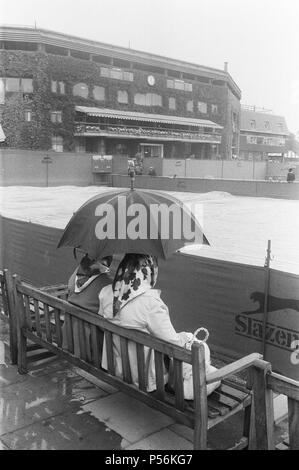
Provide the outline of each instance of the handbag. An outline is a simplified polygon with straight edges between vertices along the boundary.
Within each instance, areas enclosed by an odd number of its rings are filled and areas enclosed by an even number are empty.
[[[190,350],[194,342],[198,342],[204,344],[205,356],[205,361],[206,373],[207,375],[217,370],[218,369],[211,365],[210,358],[210,350],[207,341],[209,337],[209,333],[207,329],[203,327],[199,327],[193,334],[186,332],[178,333],[180,334],[188,337],[188,341],[185,343],[185,347]],[[192,366],[191,364],[183,363],[183,378],[184,398],[188,400],[194,400],[193,387],[193,381]],[[217,382],[207,385],[207,395],[209,395],[217,388],[218,388],[221,382],[217,380]],[[201,340],[197,338],[198,333],[202,331],[205,333],[205,337]]]

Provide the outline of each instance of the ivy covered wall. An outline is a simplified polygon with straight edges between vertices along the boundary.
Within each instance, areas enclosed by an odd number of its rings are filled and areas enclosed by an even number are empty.
[[[3,49],[0,53],[0,77],[20,77],[33,79],[33,93],[24,98],[22,93],[6,93],[5,103],[0,105],[0,116],[9,147],[46,150],[51,149],[51,137],[56,134],[63,137],[65,151],[71,151],[75,150],[74,131],[75,105],[93,106],[149,113],[167,114],[212,120],[224,127],[223,134],[223,144],[227,144],[226,133],[231,131],[228,92],[227,86],[216,86],[193,81],[193,92],[187,92],[166,88],[166,75],[155,73],[156,82],[154,86],[149,86],[147,82],[148,72],[133,69],[134,81],[130,82],[103,77],[99,74],[101,65],[90,60],[84,60],[66,56],[59,56],[43,52],[7,51]],[[156,93],[162,95],[162,106],[142,106],[134,104],[134,97],[135,93]],[[82,82],[89,86],[89,95],[86,99],[72,94],[73,85]],[[61,81],[65,82],[65,94],[53,93],[51,89],[51,80]],[[101,86],[105,88],[105,100],[101,101],[95,100],[92,94],[93,86]],[[128,104],[118,103],[117,94],[119,90],[127,91],[129,99]],[[50,111],[62,111],[62,123],[52,123]],[[197,101],[205,101],[208,105],[208,111],[205,115],[197,110]],[[168,97],[176,97],[176,110],[169,110]],[[185,109],[188,100],[194,100],[194,112],[189,112]],[[33,119],[29,122],[25,122],[25,110],[31,110]],[[218,104],[218,114],[211,114],[211,104]]]

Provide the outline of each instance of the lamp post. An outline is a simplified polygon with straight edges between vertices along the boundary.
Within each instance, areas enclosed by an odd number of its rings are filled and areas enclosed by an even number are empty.
[[[48,154],[41,160],[41,164],[42,163],[46,165],[46,187],[48,187],[49,179],[49,164],[51,164],[54,162]]]

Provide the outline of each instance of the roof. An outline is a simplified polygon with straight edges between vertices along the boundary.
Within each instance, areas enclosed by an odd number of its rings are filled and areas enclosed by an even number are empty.
[[[127,120],[131,120],[149,122],[158,122],[168,124],[177,124],[201,127],[208,127],[216,129],[222,129],[223,127],[209,120],[189,118],[185,117],[167,115],[155,114],[151,114],[136,112],[117,110],[104,108],[90,107],[80,106],[76,106],[75,109],[79,112],[84,113],[90,116],[107,117]]]
[[[285,118],[282,116],[259,112],[249,110],[245,110],[241,108],[241,121],[240,130],[242,131],[257,132],[265,134],[269,134],[288,135],[289,133],[286,122]],[[251,125],[251,121],[255,121],[255,129]],[[264,124],[267,122],[268,123],[268,127]]]

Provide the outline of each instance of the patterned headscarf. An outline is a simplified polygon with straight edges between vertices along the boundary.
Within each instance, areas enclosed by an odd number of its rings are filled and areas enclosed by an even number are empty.
[[[158,268],[157,259],[154,257],[149,255],[135,254],[126,254],[119,266],[115,275],[113,283],[113,317],[121,310],[121,308],[131,300],[152,288],[156,283],[158,272]]]
[[[110,271],[109,267],[112,261],[112,257],[106,257],[99,260],[92,259],[86,254],[81,260],[76,273],[75,280],[75,292],[80,292],[86,288],[93,280],[101,274],[107,273],[111,272]]]

